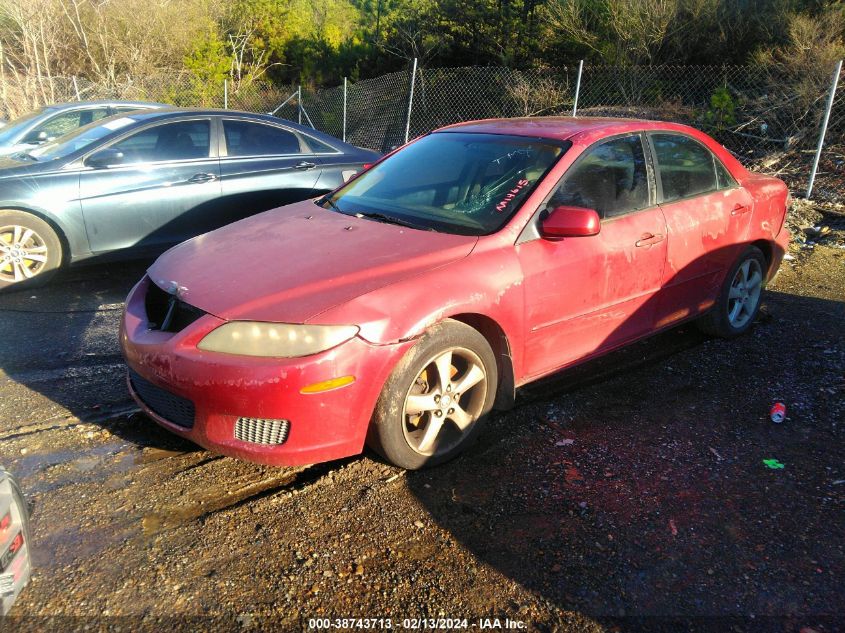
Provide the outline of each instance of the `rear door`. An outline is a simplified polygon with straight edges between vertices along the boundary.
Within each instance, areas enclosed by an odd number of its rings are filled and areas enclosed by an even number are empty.
[[[192,117],[148,126],[133,132],[108,145],[124,154],[122,164],[100,169],[85,169],[80,174],[80,194],[85,223],[92,251],[100,252],[133,247],[157,247],[178,242],[211,229],[210,216],[220,197],[220,174],[215,137],[211,117]]]
[[[595,209],[602,219],[599,235],[558,240],[535,239],[516,245],[524,276],[526,326],[525,372],[531,377],[543,374],[605,349],[611,348],[650,331],[654,320],[654,296],[660,288],[666,254],[666,227],[661,210],[655,204],[649,176],[649,167],[641,134],[634,134],[603,141],[587,149],[567,172],[545,207],[568,205]]]
[[[364,168],[366,159],[372,163],[377,160],[377,156],[367,157],[365,151],[360,154],[342,151],[330,145],[312,137],[306,135],[306,140],[310,148],[314,151],[315,157],[321,168],[321,175],[315,186],[315,195],[331,191],[339,187],[349,180]]]
[[[747,237],[753,202],[751,195],[736,182],[718,158],[699,141],[683,134],[662,132],[647,135],[655,158],[660,205],[666,218],[668,233],[667,264],[663,280],[664,287],[656,316],[658,326],[664,326],[704,311],[712,305],[724,274],[739,254]]]
[[[221,152],[222,193],[225,203],[221,208],[221,221],[231,221],[256,213],[306,199],[314,195],[314,187],[322,172],[317,157],[302,135],[283,126],[254,120],[222,117],[223,134]]]

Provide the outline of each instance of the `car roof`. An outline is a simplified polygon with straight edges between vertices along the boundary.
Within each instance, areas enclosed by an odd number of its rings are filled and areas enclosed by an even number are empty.
[[[123,116],[128,116],[137,121],[163,120],[185,116],[222,116],[232,118],[252,119],[269,123],[282,124],[297,131],[328,142],[334,146],[341,145],[352,147],[348,144],[326,133],[302,124],[268,114],[225,109],[182,108],[171,106],[159,109],[127,113]]]
[[[644,130],[673,130],[687,132],[695,132],[694,128],[679,124],[660,121],[606,117],[558,117],[535,117],[490,119],[460,123],[441,128],[435,132],[453,132],[457,131],[475,133],[503,134],[560,140],[568,140],[583,134],[593,138]]]
[[[292,122],[264,113],[259,113],[228,109],[180,107],[167,105],[154,111],[133,113],[132,117],[150,117],[163,118],[168,116],[189,115],[218,116],[229,116],[238,118],[243,117],[256,118],[278,123],[283,121],[287,124]]]
[[[91,100],[89,101],[82,101],[66,102],[46,105],[45,108],[52,110],[70,110],[74,109],[101,106],[132,106],[160,108],[170,107],[165,104],[153,102],[128,100]]]

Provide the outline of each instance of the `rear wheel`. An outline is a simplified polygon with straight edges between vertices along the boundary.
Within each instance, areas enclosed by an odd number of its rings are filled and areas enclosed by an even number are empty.
[[[376,409],[368,440],[371,447],[395,465],[409,469],[417,469],[438,464],[455,457],[467,447],[476,437],[492,407],[496,392],[497,374],[495,357],[487,340],[476,330],[460,322],[448,320],[433,327],[406,355],[394,370],[384,387]]]
[[[725,338],[729,338],[743,334],[752,326],[760,307],[762,292],[765,280],[766,260],[762,252],[756,246],[749,246],[738,259],[729,271],[715,304],[708,313],[698,321],[699,328],[709,334]]]
[[[11,288],[29,288],[38,286],[48,281],[61,265],[63,254],[60,240],[49,224],[37,217],[24,212],[13,210],[0,210],[0,289]]]

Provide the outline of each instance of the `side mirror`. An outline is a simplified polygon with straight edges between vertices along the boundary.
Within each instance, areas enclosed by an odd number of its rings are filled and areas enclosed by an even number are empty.
[[[570,206],[560,206],[555,208],[541,221],[540,232],[545,239],[559,239],[567,237],[579,237],[597,235],[600,230],[600,219],[598,213],[592,209]]]
[[[42,130],[40,131],[35,130],[29,133],[23,138],[21,142],[27,144],[35,145],[42,144],[52,139],[48,136],[47,132]]]
[[[85,165],[97,169],[107,168],[113,166],[118,166],[122,164],[124,160],[124,153],[114,148],[106,148],[101,150],[97,151],[90,155],[85,160]]]

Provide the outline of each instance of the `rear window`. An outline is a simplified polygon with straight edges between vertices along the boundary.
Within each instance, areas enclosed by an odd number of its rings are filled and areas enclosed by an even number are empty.
[[[236,157],[251,156],[270,156],[302,153],[300,142],[297,136],[292,132],[273,126],[245,121],[224,120],[223,124],[228,156]]]
[[[693,139],[682,135],[666,134],[653,134],[651,138],[658,164],[658,169],[662,185],[664,202],[669,202],[713,191],[718,189],[713,155],[708,149]]]

